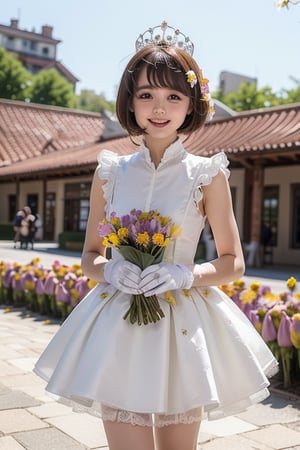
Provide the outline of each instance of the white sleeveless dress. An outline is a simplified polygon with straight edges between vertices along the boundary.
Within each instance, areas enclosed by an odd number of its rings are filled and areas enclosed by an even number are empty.
[[[191,288],[188,295],[181,290],[173,291],[176,302],[175,307],[166,302],[163,296],[158,296],[165,315],[163,319],[153,324],[139,326],[122,319],[130,304],[131,295],[122,293],[107,283],[100,283],[79,304],[65,321],[37,362],[34,371],[48,382],[46,389],[62,401],[69,402],[92,413],[101,415],[101,409],[118,410],[131,414],[130,423],[141,423],[140,418],[135,421],[131,418],[149,414],[170,416],[183,414],[198,407],[206,412],[209,420],[236,413],[269,396],[267,378],[277,371],[277,362],[259,334],[233,301],[216,287]],[[156,209],[164,216],[170,216],[184,231],[166,248],[164,262],[189,265],[193,263],[198,241],[206,220],[196,207],[201,197],[201,185],[208,185],[221,168],[229,176],[228,162],[223,152],[209,158],[193,155],[186,152],[180,139],[167,149],[161,162],[156,169],[151,161],[148,149],[142,144],[137,153],[121,157],[107,150],[100,152],[98,170],[99,178],[109,180],[104,186],[104,194],[107,204],[107,215],[114,211],[119,215],[125,215],[134,208],[146,211]],[[117,252],[113,252],[113,257],[120,257]]]

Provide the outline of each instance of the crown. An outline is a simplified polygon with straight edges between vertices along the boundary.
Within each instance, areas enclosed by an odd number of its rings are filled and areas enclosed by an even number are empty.
[[[163,21],[162,24],[148,29],[144,33],[140,34],[135,43],[136,51],[138,51],[146,46],[151,45],[157,45],[166,48],[172,47],[181,49],[188,53],[191,57],[193,54],[194,46],[190,39],[179,30],[172,27],[168,25],[166,21]]]

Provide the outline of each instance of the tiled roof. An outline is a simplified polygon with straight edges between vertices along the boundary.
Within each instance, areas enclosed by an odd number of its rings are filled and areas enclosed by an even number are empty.
[[[61,108],[0,99],[0,166],[9,166],[20,161],[24,161],[50,153],[52,154],[53,159],[64,150],[77,148],[89,144],[91,145],[100,140],[104,130],[104,125],[103,120],[100,114],[86,112]]]
[[[194,133],[185,142],[186,148],[192,153],[206,156],[210,156],[224,150],[228,156],[233,167],[251,167],[255,158],[270,165],[279,164],[300,164],[300,103],[297,104],[242,113],[230,118],[216,120]],[[9,166],[0,168],[0,179],[19,177],[23,179],[40,176],[64,176],[68,174],[88,173],[96,167],[96,157],[101,149],[107,148],[120,154],[128,154],[134,152],[136,147],[131,141],[129,137],[125,137],[97,143],[95,139],[88,142],[86,133],[82,135],[77,131],[80,127],[85,128],[83,125],[85,114],[69,112],[69,119],[64,118],[63,126],[67,128],[57,134],[57,139],[53,141],[59,148],[59,154],[51,140],[44,139],[43,143],[48,142],[50,152],[45,151],[39,151],[34,154],[33,145],[29,141],[28,146],[32,149],[29,159],[17,162]],[[26,140],[26,130],[21,123],[16,122],[13,128],[18,127],[20,142]],[[99,129],[89,117],[87,121],[91,120],[91,134]],[[57,115],[53,117],[54,125],[58,128],[61,123]],[[0,156],[2,141],[2,125],[0,125]],[[65,133],[70,135],[70,140],[64,141]],[[36,126],[36,132],[41,136],[40,127]],[[39,118],[41,129],[43,124],[42,117]],[[72,139],[76,141],[77,145],[71,145]],[[31,131],[31,140],[36,135]],[[37,138],[35,143],[42,147]],[[47,118],[47,109],[44,114]],[[0,112],[2,103],[0,100]],[[98,136],[102,135],[102,129]],[[82,137],[80,141],[78,135]]]

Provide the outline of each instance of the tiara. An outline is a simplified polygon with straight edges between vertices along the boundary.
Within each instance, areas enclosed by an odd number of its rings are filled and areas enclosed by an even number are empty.
[[[181,49],[188,53],[191,57],[193,54],[194,46],[190,39],[179,30],[172,27],[168,25],[166,21],[163,21],[162,24],[148,29],[144,33],[140,34],[136,41],[135,46],[137,52],[143,48],[149,45],[157,45],[166,48],[172,47]]]

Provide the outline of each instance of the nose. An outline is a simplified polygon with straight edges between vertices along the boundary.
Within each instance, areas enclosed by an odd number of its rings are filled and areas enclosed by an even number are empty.
[[[161,116],[165,114],[165,108],[163,102],[159,101],[157,101],[154,106],[153,108],[153,112],[155,116]]]

